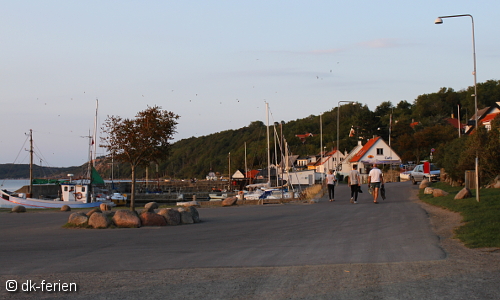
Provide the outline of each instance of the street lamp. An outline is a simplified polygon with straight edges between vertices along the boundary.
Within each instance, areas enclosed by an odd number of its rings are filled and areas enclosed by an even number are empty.
[[[339,155],[339,129],[340,107],[340,103],[356,103],[356,101],[350,101],[340,100],[342,101],[338,101],[337,110],[337,142],[336,146],[337,146],[336,156],[337,156],[336,160],[337,160],[336,170],[338,173],[338,168],[340,160]]]
[[[439,16],[435,21],[435,24],[442,24],[444,18],[465,17],[470,17],[472,24],[472,41],[473,63],[473,67],[474,89],[475,111],[475,127],[478,131],[478,118],[477,95],[477,86],[476,63],[475,41],[474,28],[474,21],[472,15],[468,14],[464,14],[462,15]],[[476,150],[475,166],[475,170],[476,192],[476,199],[478,203],[480,201],[479,192],[479,179],[478,174],[479,168],[478,157],[478,153]]]

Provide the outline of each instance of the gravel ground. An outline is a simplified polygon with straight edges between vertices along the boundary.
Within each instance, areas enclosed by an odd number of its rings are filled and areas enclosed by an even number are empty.
[[[5,299],[23,298],[44,299],[62,298],[81,299],[192,299],[196,298],[205,299],[500,299],[500,249],[469,249],[453,238],[453,229],[460,226],[461,218],[459,214],[431,206],[415,199],[427,212],[433,229],[440,239],[442,247],[447,254],[447,259],[432,261],[393,263],[318,265],[310,266],[234,268],[212,268],[172,269],[148,271],[127,271],[45,274],[29,275],[29,279],[35,282],[43,280],[55,282],[78,282],[78,292],[73,293],[56,292],[7,293],[4,285],[0,290],[0,298]],[[2,282],[11,279],[26,281],[26,275],[1,276]]]

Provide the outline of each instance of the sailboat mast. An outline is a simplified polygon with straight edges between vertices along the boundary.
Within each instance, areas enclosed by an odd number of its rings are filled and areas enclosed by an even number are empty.
[[[95,166],[96,153],[97,141],[97,126],[98,108],[98,99],[96,99],[96,109],[94,122],[93,141],[93,156],[92,158],[94,168]]]
[[[267,141],[268,167],[268,182],[269,188],[271,185],[271,177],[270,164],[271,159],[270,154],[270,143],[269,124],[269,105],[266,101],[266,114],[267,132]]]
[[[30,168],[29,170],[30,174],[29,194],[29,197],[32,197],[33,187],[33,142],[32,133],[32,129],[30,129]]]
[[[244,148],[245,152],[244,150],[245,160],[245,179],[247,179],[248,174],[247,159],[247,151],[246,142],[244,142]],[[247,184],[249,184],[248,182]]]

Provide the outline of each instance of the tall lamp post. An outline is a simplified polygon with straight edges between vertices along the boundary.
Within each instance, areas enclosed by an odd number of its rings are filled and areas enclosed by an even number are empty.
[[[356,103],[356,101],[350,101],[340,100],[342,101],[338,101],[337,110],[337,141],[336,145],[337,147],[336,156],[336,160],[337,164],[336,166],[336,170],[338,173],[338,167],[340,162],[339,153],[339,127],[340,121],[339,123],[340,117],[340,103]]]
[[[475,41],[474,28],[474,21],[472,15],[468,14],[461,14],[463,15],[458,15],[440,16],[435,20],[435,24],[442,24],[444,18],[465,17],[470,17],[472,24],[472,41],[473,63],[473,67],[474,89],[475,111],[475,127],[477,131],[479,129],[478,122],[478,118],[477,95],[477,86],[476,63]],[[476,199],[478,203],[480,201],[479,182],[479,176],[478,174],[479,170],[478,153],[476,150],[475,167],[475,172],[476,194]]]
[[[325,172],[323,162],[324,155],[323,152],[321,152],[323,149],[323,141],[322,124],[322,114],[324,113],[321,113],[320,116],[320,147],[321,161],[320,166],[322,167],[323,171],[323,173],[321,177],[321,183],[323,184]]]

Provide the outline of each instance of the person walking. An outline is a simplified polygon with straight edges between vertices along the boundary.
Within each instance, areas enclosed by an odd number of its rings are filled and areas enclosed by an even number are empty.
[[[336,178],[336,173],[335,171],[335,175],[333,170],[329,170],[328,175],[326,176],[328,191],[329,197],[329,201],[332,202],[334,201],[334,193]]]
[[[373,164],[373,167],[368,176],[368,186],[373,189],[373,195],[374,203],[378,205],[378,196],[381,185],[385,184],[384,183],[384,180],[382,172],[380,169],[378,169],[376,164]]]
[[[352,169],[349,174],[348,181],[348,185],[350,186],[351,190],[351,194],[350,203],[352,203],[357,204],[357,200],[359,191],[360,183],[361,185],[361,180],[360,175],[357,169],[357,165],[353,165]]]

